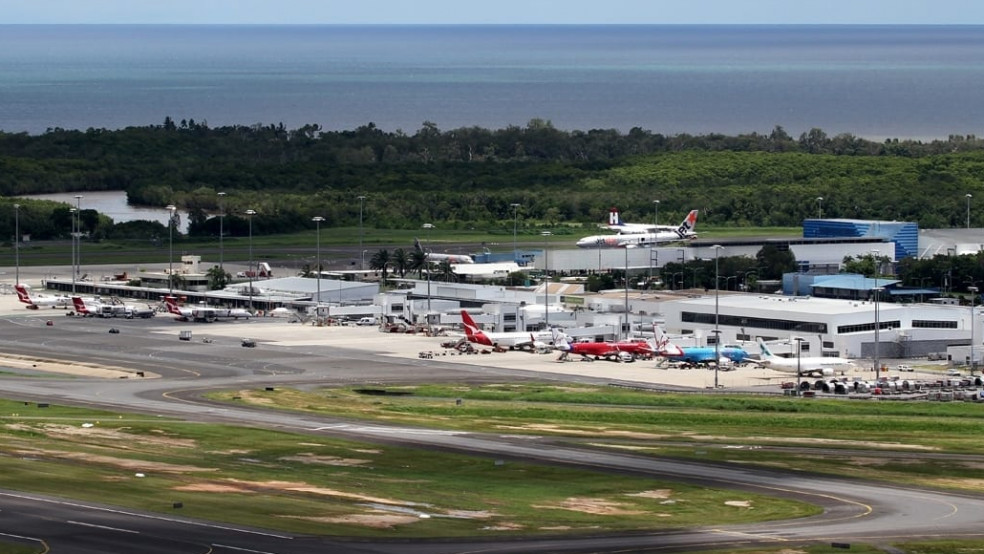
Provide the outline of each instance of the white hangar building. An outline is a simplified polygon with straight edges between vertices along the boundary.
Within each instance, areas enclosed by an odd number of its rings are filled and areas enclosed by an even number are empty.
[[[966,306],[877,302],[870,302],[795,296],[720,293],[717,297],[713,294],[692,298],[663,302],[660,306],[667,332],[702,335],[704,344],[714,344],[715,318],[721,333],[720,340],[724,343],[763,340],[784,340],[796,336],[804,338],[802,355],[874,358],[876,318],[879,324],[879,357],[884,358],[903,358],[925,356],[930,353],[945,352],[949,346],[969,345],[971,340],[971,308]],[[977,306],[973,330],[975,346],[981,346],[984,334],[981,322],[982,306]]]

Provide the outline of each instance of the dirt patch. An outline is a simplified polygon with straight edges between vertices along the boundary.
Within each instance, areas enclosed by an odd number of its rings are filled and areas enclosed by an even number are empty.
[[[371,460],[352,458],[344,458],[333,456],[322,456],[311,453],[303,453],[292,456],[280,457],[279,460],[300,462],[306,464],[315,464],[345,467],[360,466],[371,462]]]
[[[0,359],[0,367],[6,367],[14,369],[23,369],[88,377],[113,379],[134,377],[139,378],[156,378],[160,375],[145,371],[143,377],[137,377],[137,372],[126,368],[78,362],[5,354]]]
[[[348,492],[314,486],[301,482],[273,481],[245,481],[234,479],[228,479],[223,482],[258,490],[267,489],[307,493],[382,504],[400,506],[412,506],[420,504],[408,501],[403,501]]]
[[[495,525],[483,527],[482,530],[495,531],[516,531],[521,530],[525,527],[522,525],[517,523],[507,522],[502,522]]]
[[[585,513],[596,515],[638,515],[647,513],[643,511],[626,509],[624,504],[605,499],[593,498],[584,498],[572,497],[553,505],[534,505],[533,508],[556,509],[560,509]]]
[[[984,491],[984,479],[966,478],[967,479],[951,478],[939,478],[926,481],[930,484],[944,487],[959,488],[965,490]]]
[[[90,454],[86,453],[36,449],[20,449],[12,451],[14,455],[41,458],[81,461],[87,463],[99,464],[131,470],[138,470],[142,472],[154,472],[178,474],[196,472],[206,472],[219,471],[215,468],[206,468],[191,466],[122,458]]]
[[[264,397],[257,394],[251,390],[242,390],[237,393],[243,401],[255,404],[264,405],[277,405],[276,401],[273,399]]]
[[[399,525],[405,525],[416,522],[421,520],[417,516],[382,513],[368,513],[366,514],[352,514],[343,516],[329,517],[310,517],[288,516],[280,516],[289,518],[324,523],[331,523],[363,526],[378,529],[390,529]]]
[[[631,493],[625,495],[627,496],[654,499],[669,499],[673,492],[671,489],[656,489],[654,490],[644,491],[637,493]]]
[[[741,439],[742,443],[764,442],[769,443],[807,444],[813,446],[820,445],[857,447],[867,449],[883,448],[890,449],[901,449],[927,451],[936,451],[941,449],[936,447],[890,442],[881,442],[875,443],[867,441],[816,438],[812,437],[783,437],[761,436],[749,436]],[[685,432],[680,434],[694,440],[709,441],[724,441],[730,443],[735,443],[735,437],[703,435]]]
[[[172,487],[172,490],[191,492],[229,493],[256,493],[248,488],[225,484],[209,483],[197,483]]]
[[[485,510],[449,510],[444,513],[446,517],[458,519],[488,519],[496,516],[497,514],[493,512]]]
[[[65,439],[83,436],[89,439],[97,439],[117,441],[123,444],[113,446],[125,449],[131,449],[132,444],[185,448],[194,448],[197,444],[195,440],[169,437],[126,433],[123,429],[102,428],[97,426],[85,427],[71,425],[46,423],[38,425],[31,425],[19,423],[5,425],[7,429],[22,431],[43,432],[48,438]]]
[[[497,429],[562,433],[574,435],[599,436],[630,438],[656,440],[660,440],[670,437],[670,435],[628,431],[622,430],[609,430],[601,427],[589,429],[581,429],[571,428],[550,424],[530,424],[520,426],[500,425],[496,426]]]

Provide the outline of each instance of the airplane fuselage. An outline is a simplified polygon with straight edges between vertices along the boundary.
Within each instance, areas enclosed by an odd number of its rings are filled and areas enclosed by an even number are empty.
[[[663,243],[679,242],[696,238],[695,234],[681,236],[674,232],[660,232],[658,233],[622,234],[608,235],[598,235],[586,237],[578,240],[576,244],[579,248],[624,248],[628,246],[636,246],[641,247],[652,246]]]

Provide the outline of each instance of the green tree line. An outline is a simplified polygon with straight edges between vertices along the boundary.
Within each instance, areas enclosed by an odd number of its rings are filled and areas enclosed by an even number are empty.
[[[314,215],[326,217],[324,227],[364,225],[391,229],[417,229],[426,221],[448,229],[478,228],[511,234],[515,215],[522,230],[540,226],[589,225],[605,221],[609,207],[618,206],[626,220],[647,221],[655,217],[653,200],[659,199],[659,220],[675,224],[691,209],[700,209],[700,225],[796,226],[809,217],[854,218],[916,221],[923,227],[962,227],[966,216],[966,193],[984,198],[984,139],[956,135],[932,142],[889,140],[877,143],[846,134],[831,137],[815,128],[795,139],[778,126],[770,134],[668,136],[637,128],[623,134],[615,130],[563,131],[542,120],[495,130],[474,127],[443,131],[427,121],[414,134],[381,131],[372,124],[346,131],[326,131],[314,124],[291,130],[279,125],[209,127],[206,122],[165,119],[163,124],[114,130],[51,130],[39,135],[0,133],[0,232],[13,235],[12,195],[37,193],[125,190],[133,204],[162,207],[171,203],[192,211],[191,234],[214,235],[218,232],[215,214],[225,210],[229,232],[243,234],[246,208],[256,210],[252,231],[258,235],[307,230]],[[66,211],[44,203],[22,202],[22,221],[37,239],[68,236]],[[84,231],[105,234],[161,235],[167,228],[129,226],[117,229],[111,222],[88,216]],[[984,225],[984,210],[972,211],[972,225]]]

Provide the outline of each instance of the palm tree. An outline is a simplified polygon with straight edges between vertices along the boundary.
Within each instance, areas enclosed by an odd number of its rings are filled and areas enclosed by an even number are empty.
[[[423,279],[423,273],[425,269],[427,269],[427,254],[421,250],[414,250],[410,255],[410,259],[409,270],[418,272],[418,278]]]
[[[208,278],[208,286],[210,290],[216,290],[223,289],[228,284],[231,279],[231,275],[222,268],[218,266],[214,266],[208,270],[207,269],[206,275]]]
[[[399,274],[400,278],[403,278],[411,267],[411,259],[407,251],[402,248],[399,248],[394,251],[391,259],[394,271]]]
[[[387,278],[387,271],[391,261],[390,253],[386,249],[382,249],[373,254],[370,260],[370,268],[381,273],[381,279],[384,283]]]
[[[445,259],[440,262],[437,269],[438,273],[443,280],[447,282],[457,281],[453,266],[449,260]]]

